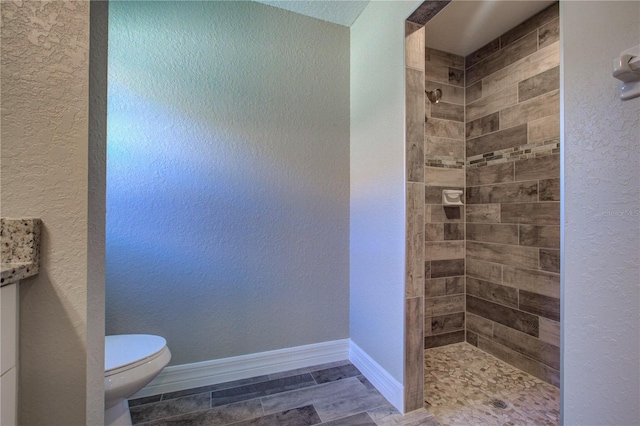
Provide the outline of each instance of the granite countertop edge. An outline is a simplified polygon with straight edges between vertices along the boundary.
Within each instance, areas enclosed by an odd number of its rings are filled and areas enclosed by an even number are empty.
[[[36,275],[39,271],[39,265],[35,262],[25,262],[23,263],[16,263],[2,264],[0,271],[0,287],[11,284],[26,278]]]
[[[38,274],[40,262],[40,238],[42,223],[41,219],[37,218],[16,218],[0,217],[0,252],[2,260],[0,263],[0,287],[15,283],[21,280],[32,276]]]

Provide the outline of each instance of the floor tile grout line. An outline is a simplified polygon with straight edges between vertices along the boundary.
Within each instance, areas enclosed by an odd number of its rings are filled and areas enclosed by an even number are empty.
[[[303,386],[292,389],[282,391],[269,394],[265,394],[257,395],[251,398],[247,399],[240,399],[236,401],[225,404],[220,406],[231,405],[229,404],[240,402],[261,398],[268,397],[274,395],[279,395],[284,393],[296,391],[304,389],[308,389],[318,385],[316,384],[309,384],[309,386]],[[220,407],[213,405],[214,398],[212,393],[216,391],[211,391],[211,402],[212,408]],[[311,378],[314,383],[315,383],[312,376]],[[309,373],[304,373],[307,374]]]
[[[262,415],[257,417],[253,417],[241,420],[234,421],[230,423],[226,423],[219,426],[232,426],[239,423],[245,422],[251,420],[260,419],[269,416],[281,413],[288,411],[302,408],[311,405],[318,416],[321,420],[321,423],[316,423],[312,426],[319,425],[323,423],[321,418],[318,412],[313,404],[308,404],[297,407],[293,407],[273,413],[267,414],[264,413],[264,408],[262,411]],[[263,398],[259,398],[260,400]],[[262,401],[261,402],[262,405]]]
[[[305,368],[288,370],[278,373],[273,373],[256,376],[255,377],[265,376],[264,380],[227,387],[223,387],[219,389],[211,390],[204,390],[201,392],[192,393],[178,396],[179,397],[165,399],[165,395],[183,391],[188,391],[192,389],[205,388],[245,380],[253,379],[254,377],[232,381],[209,385],[200,386],[196,388],[185,389],[180,391],[161,393],[160,396],[160,400],[136,405],[134,407],[151,404],[159,402],[169,401],[180,398],[195,395],[199,393],[212,392],[234,389],[239,387],[264,383],[274,380],[279,380],[301,375],[309,374],[316,384],[322,384],[317,382],[312,373],[318,372],[351,364],[349,360],[343,360],[329,363],[325,363]],[[308,370],[306,371],[298,372],[296,373],[297,370]],[[271,377],[280,375],[281,374],[285,374],[285,375],[277,377]],[[290,371],[293,374],[286,374]],[[155,396],[156,395],[151,395],[148,397]]]
[[[210,410],[207,408],[202,408],[204,409],[199,409],[182,413],[177,414],[158,418],[154,419],[144,422],[137,423],[132,421],[132,425],[135,426],[142,426],[150,424],[152,424],[155,422],[163,421],[172,419],[180,416],[193,414],[195,413],[204,412]]]

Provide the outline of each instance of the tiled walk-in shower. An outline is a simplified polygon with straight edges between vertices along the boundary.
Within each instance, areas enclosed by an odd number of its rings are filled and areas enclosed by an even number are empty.
[[[542,10],[472,52],[459,46],[448,51],[440,50],[435,34],[429,32],[429,22],[408,19],[406,23],[406,195],[407,199],[405,309],[406,338],[405,401],[409,409],[422,407],[423,353],[431,348],[466,342],[553,386],[559,386],[560,369],[560,153],[560,76],[559,3],[541,3]],[[452,192],[462,194],[462,202],[451,204],[443,194]],[[439,101],[429,99],[424,91],[441,93]],[[439,2],[427,1],[421,7],[431,11]]]

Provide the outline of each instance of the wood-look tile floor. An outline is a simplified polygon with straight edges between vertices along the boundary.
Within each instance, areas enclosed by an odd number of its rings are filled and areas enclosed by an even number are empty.
[[[133,425],[184,425],[285,426],[322,425],[333,426],[440,425],[425,408],[403,416],[371,385],[351,363],[344,361],[314,367],[170,393],[129,401]]]
[[[381,396],[351,363],[345,361],[214,385],[148,397],[130,401],[130,411],[134,425],[302,426],[307,425],[351,426],[422,425],[429,426],[450,425],[557,425],[559,414],[559,390],[529,375],[466,343],[425,350],[425,408],[403,416]],[[504,401],[506,408],[497,408],[491,404],[496,399]]]
[[[466,342],[425,350],[425,407],[443,425],[557,425],[559,420],[559,390],[554,387],[507,364]],[[506,408],[497,408],[492,404],[497,398],[506,404]]]

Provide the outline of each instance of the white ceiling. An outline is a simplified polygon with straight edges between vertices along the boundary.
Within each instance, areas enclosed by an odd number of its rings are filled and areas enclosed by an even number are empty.
[[[454,0],[440,11],[436,16],[425,25],[426,46],[429,47],[464,56],[475,51],[533,15],[542,10],[555,1],[540,0],[536,1],[494,1],[478,0],[472,1]]]
[[[453,0],[425,26],[427,46],[459,55],[466,56],[548,6],[556,0]],[[367,5],[370,0],[253,0],[260,3],[319,19],[348,27],[352,25]]]
[[[253,0],[260,3],[297,13],[348,27],[352,25],[370,1],[368,0],[364,1],[358,0],[288,0]]]

